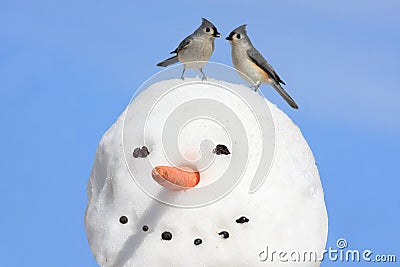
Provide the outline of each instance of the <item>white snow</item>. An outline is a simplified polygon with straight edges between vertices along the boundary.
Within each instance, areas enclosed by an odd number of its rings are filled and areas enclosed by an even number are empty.
[[[297,251],[301,254],[307,251],[315,251],[319,257],[326,244],[328,222],[323,191],[314,157],[299,129],[281,110],[265,99],[265,105],[271,109],[275,139],[271,139],[275,148],[273,162],[266,180],[255,193],[250,194],[249,189],[261,156],[261,137],[254,115],[239,97],[226,90],[216,90],[212,83],[230,87],[236,92],[254,98],[262,98],[247,87],[214,80],[202,83],[195,79],[161,81],[153,85],[135,98],[127,109],[101,139],[88,185],[88,204],[85,216],[85,224],[92,253],[101,266],[291,266],[319,266],[319,262],[300,262],[296,264],[288,258],[288,262],[279,261],[276,253],[273,263],[269,257],[266,262],[260,261],[259,254],[268,247],[268,251]],[[151,166],[167,165],[180,160],[165,154],[165,135],[163,138],[163,127],[179,105],[195,99],[211,99],[221,102],[234,112],[244,128],[248,143],[243,147],[237,133],[229,133],[229,122],[221,123],[203,118],[189,121],[176,137],[168,137],[168,141],[175,142],[182,155],[202,168],[196,160],[200,159],[218,143],[226,144],[233,155],[213,156],[211,163],[201,173],[199,188],[212,184],[228,169],[235,153],[244,153],[248,160],[245,172],[239,183],[228,194],[211,204],[188,208],[182,208],[155,200],[151,195],[157,195],[162,199],[184,200],[197,197],[192,189],[179,192],[167,191],[151,179]],[[129,155],[129,150],[146,144],[150,152],[148,159],[125,158],[124,151]],[[193,81],[193,88],[181,88],[165,93],[168,88],[181,85]],[[161,234],[168,230],[172,235],[172,241],[162,240]],[[132,178],[131,174],[149,182],[144,187]],[[242,216],[248,217],[249,222],[240,225],[234,221]],[[156,103],[147,103],[157,94],[164,96]],[[145,129],[135,128],[142,119],[147,121]],[[226,240],[217,234],[222,231],[230,232]],[[119,220],[122,215],[128,217],[128,223],[122,224]],[[203,242],[196,246],[193,241],[199,237]],[[230,118],[230,115],[221,113],[217,116]],[[150,229],[146,232],[141,229],[145,224]],[[266,170],[270,167],[269,162],[264,162]],[[206,138],[214,143],[202,142]],[[147,161],[151,162],[150,166],[144,165]],[[247,146],[247,151],[239,151]],[[148,105],[152,107],[150,115]],[[183,110],[186,114],[192,110]]]

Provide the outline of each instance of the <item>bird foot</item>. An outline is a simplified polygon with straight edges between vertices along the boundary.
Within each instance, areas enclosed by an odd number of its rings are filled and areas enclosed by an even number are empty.
[[[259,90],[260,82],[258,82],[252,87],[254,87],[254,91],[257,92],[258,88]]]

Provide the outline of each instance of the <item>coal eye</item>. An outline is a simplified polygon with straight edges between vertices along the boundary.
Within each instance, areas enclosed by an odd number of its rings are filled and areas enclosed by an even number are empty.
[[[240,33],[239,35],[238,33],[236,36],[237,39],[240,39],[241,37]]]
[[[210,32],[210,28],[208,26],[206,29],[206,32]]]

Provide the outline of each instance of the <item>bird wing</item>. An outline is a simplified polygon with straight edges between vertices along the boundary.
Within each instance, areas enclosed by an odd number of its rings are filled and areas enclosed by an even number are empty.
[[[180,51],[181,51],[189,47],[192,43],[193,42],[191,37],[189,37],[191,36],[187,37],[177,46],[179,47],[174,50],[175,51],[170,52],[170,54],[177,53]]]
[[[260,53],[259,51],[254,48],[247,50],[247,54],[251,61],[255,63],[255,64],[266,72],[267,72],[268,75],[278,83],[280,83],[285,84],[278,75],[273,68]]]

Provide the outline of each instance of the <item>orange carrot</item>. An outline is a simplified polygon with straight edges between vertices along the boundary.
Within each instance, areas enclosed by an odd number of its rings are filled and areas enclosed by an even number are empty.
[[[200,176],[199,172],[187,167],[181,167],[181,168],[166,166],[155,166],[152,171],[152,176],[155,181],[161,185],[171,190],[175,190],[176,191],[181,190],[185,190],[193,187],[197,185],[200,180]]]

